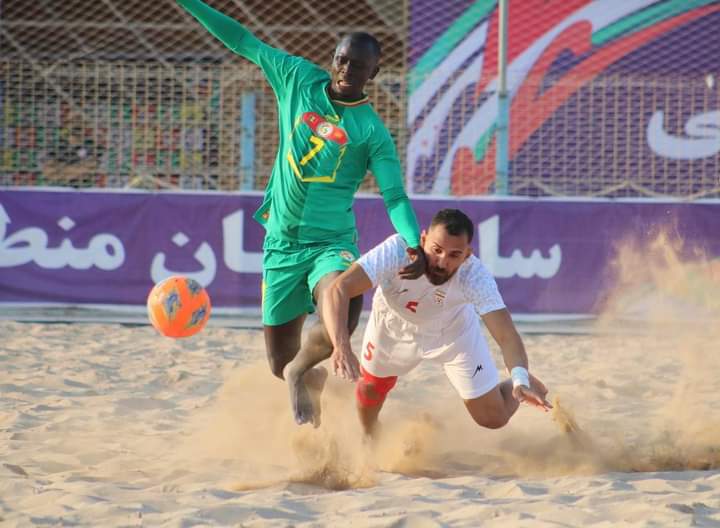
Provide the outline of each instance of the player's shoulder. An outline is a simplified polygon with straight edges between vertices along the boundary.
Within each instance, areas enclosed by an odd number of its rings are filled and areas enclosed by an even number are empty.
[[[372,102],[368,99],[367,103],[364,104],[357,107],[360,108],[369,115],[376,121],[379,126],[385,127],[384,122],[375,108]]]
[[[486,274],[492,276],[490,271],[475,254],[470,254],[463,265],[469,272],[480,273]]]
[[[396,233],[389,236],[381,242],[376,245],[362,256],[360,260],[364,262],[369,261],[374,261],[379,259],[387,263],[396,261],[404,255],[406,255],[407,244],[399,234]]]
[[[313,62],[307,59],[302,58],[302,67],[304,68],[316,78],[323,81],[330,81],[330,73],[325,69]]]
[[[403,265],[407,255],[405,242],[399,235],[393,234],[362,255],[357,262],[364,270],[370,278],[373,284],[377,284],[381,279],[389,273],[394,273],[399,267]]]
[[[290,68],[290,71],[295,70],[298,81],[303,83],[324,82],[328,81],[330,77],[329,73],[323,68],[306,58],[298,55],[294,55],[287,53],[285,59]]]
[[[367,119],[369,125],[376,134],[388,135],[389,137],[390,132],[384,121],[372,105],[370,102],[366,105],[367,107],[368,116]]]
[[[386,240],[404,250],[407,249],[408,246],[405,240],[400,234],[396,233],[395,233],[391,235],[390,235]]]
[[[298,64],[299,66],[316,75],[321,78],[329,79],[330,75],[327,70],[306,58],[297,56],[299,60]]]
[[[390,133],[384,121],[374,107],[371,101],[367,100],[366,102],[348,107],[358,118],[362,119],[361,123],[365,128],[374,133]]]
[[[477,282],[478,281],[484,282],[488,280],[495,280],[489,269],[485,266],[479,258],[473,254],[471,254],[460,267],[458,271],[458,275],[461,281]]]
[[[407,248],[407,244],[400,234],[394,233],[378,244],[376,248],[390,249],[404,252]]]

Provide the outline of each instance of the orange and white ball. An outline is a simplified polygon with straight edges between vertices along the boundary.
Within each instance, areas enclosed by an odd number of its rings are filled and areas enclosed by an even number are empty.
[[[204,288],[195,280],[182,276],[172,276],[154,285],[147,299],[147,306],[149,318],[154,328],[164,336],[175,338],[189,337],[201,331],[207,323],[211,310],[211,304],[209,296]]]

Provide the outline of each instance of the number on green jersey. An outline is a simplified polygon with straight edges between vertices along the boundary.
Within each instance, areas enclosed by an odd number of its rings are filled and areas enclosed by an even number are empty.
[[[303,182],[333,183],[349,142],[347,132],[340,127],[331,123],[315,112],[306,112],[297,119],[291,135],[291,144],[286,156],[287,160],[296,176]]]

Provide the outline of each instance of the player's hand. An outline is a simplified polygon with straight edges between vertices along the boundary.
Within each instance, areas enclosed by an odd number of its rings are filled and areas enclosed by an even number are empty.
[[[333,374],[339,376],[352,382],[356,381],[360,375],[360,368],[358,360],[349,347],[335,347],[330,357]]]
[[[424,274],[427,266],[427,262],[425,254],[421,246],[418,246],[414,248],[407,248],[407,252],[410,257],[412,262],[400,270],[399,274],[402,279],[406,279],[415,280]]]
[[[539,394],[532,389],[524,385],[519,385],[514,388],[512,393],[514,398],[520,402],[528,404],[546,412],[552,408],[552,405],[547,401],[543,395]]]

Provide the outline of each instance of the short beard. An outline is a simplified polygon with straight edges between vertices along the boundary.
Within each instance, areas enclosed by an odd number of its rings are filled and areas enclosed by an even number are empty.
[[[434,285],[439,285],[443,284],[449,280],[451,276],[447,275],[441,275],[432,273],[430,270],[426,275],[429,282]]]

